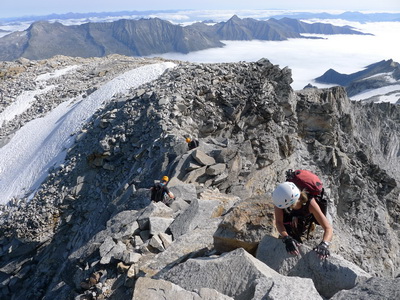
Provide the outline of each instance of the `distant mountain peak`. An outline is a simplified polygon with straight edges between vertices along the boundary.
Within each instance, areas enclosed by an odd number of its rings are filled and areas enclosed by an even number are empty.
[[[239,18],[236,14],[232,16],[229,20],[230,21],[240,21],[243,19]]]
[[[382,95],[386,99],[391,98],[395,93],[399,93],[398,88],[400,81],[400,66],[398,62],[394,62],[392,58],[387,60],[383,60],[369,65],[362,70],[351,74],[342,74],[333,69],[330,69],[321,76],[316,78],[315,81],[319,83],[332,84],[340,85],[345,87],[349,97],[357,95],[366,94],[363,96],[357,96],[357,98],[366,97],[362,100],[372,99],[369,101],[380,101]],[[384,87],[386,88],[380,92],[378,90]],[[375,94],[371,91],[377,90]],[[370,91],[367,95],[366,91]]]
[[[384,60],[368,65],[364,70],[360,71],[350,74],[346,74],[340,73],[333,69],[330,69],[321,76],[316,78],[315,81],[317,82],[331,84],[338,84],[343,86],[347,86],[353,81],[360,80],[367,77],[381,73],[387,73],[392,72],[397,69],[399,69],[399,63],[393,61],[393,58],[388,60]]]
[[[222,24],[233,25],[233,26],[238,25],[240,26],[243,25],[243,19],[242,19],[236,15],[233,15],[229,20],[225,22],[221,22]]]

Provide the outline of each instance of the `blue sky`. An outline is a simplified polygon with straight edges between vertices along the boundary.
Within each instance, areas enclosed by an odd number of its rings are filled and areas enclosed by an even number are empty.
[[[133,10],[156,10],[179,9],[208,9],[212,10],[216,9],[220,10],[233,9],[280,9],[303,10],[350,10],[365,11],[369,10],[376,11],[400,11],[400,0],[358,0],[354,1],[348,0],[323,1],[319,0],[281,0],[283,1],[269,0],[264,1],[258,0],[204,0],[200,1],[166,0],[97,0],[28,0],[3,0],[0,6],[0,18],[15,17],[38,15],[45,15],[53,13],[82,12],[95,12]]]

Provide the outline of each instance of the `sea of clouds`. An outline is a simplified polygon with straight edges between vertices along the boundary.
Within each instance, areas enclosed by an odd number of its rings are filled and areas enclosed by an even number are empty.
[[[371,64],[384,60],[392,59],[400,63],[400,42],[396,37],[400,31],[400,22],[381,22],[361,24],[335,20],[322,20],[339,26],[350,25],[357,30],[374,35],[318,35],[324,39],[292,39],[285,41],[222,41],[227,45],[222,48],[214,48],[187,54],[171,53],[157,55],[165,58],[196,62],[212,63],[221,62],[257,61],[261,58],[266,58],[281,67],[289,67],[292,71],[293,82],[292,89],[301,89],[309,83],[321,88],[329,85],[317,84],[312,79],[318,77],[331,68],[339,72],[348,74],[359,71]]]
[[[309,83],[321,88],[330,86],[316,83],[312,80],[331,68],[341,73],[351,73],[359,71],[369,65],[384,60],[391,59],[400,63],[400,43],[398,36],[400,29],[400,22],[387,22],[361,23],[334,19],[336,20],[313,20],[313,22],[323,22],[341,26],[347,25],[365,33],[370,33],[374,35],[318,35],[324,39],[292,39],[285,41],[222,41],[227,45],[222,48],[216,48],[184,54],[178,53],[171,53],[152,55],[167,58],[193,62],[212,63],[223,62],[256,61],[262,58],[267,58],[274,64],[284,67],[289,67],[292,71],[293,81],[292,85],[293,89],[301,89]],[[208,10],[186,10],[188,11],[164,12],[154,12],[147,15],[137,15],[133,14],[116,17],[97,17],[67,20],[55,20],[67,25],[75,25],[87,22],[95,22],[114,21],[121,18],[132,19],[157,17],[177,24],[188,25],[196,21],[211,20],[218,22],[226,21],[235,14],[242,18],[266,19],[274,15],[293,12],[297,11],[271,10],[226,10],[222,11]],[[26,29],[30,23],[15,23],[1,24],[0,29],[13,31]],[[344,11],[327,11],[332,14]],[[0,33],[1,37],[7,33]]]

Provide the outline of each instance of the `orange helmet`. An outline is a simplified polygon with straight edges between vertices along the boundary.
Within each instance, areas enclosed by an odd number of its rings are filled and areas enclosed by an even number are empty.
[[[162,179],[162,181],[169,181],[169,177],[167,176],[163,176]]]
[[[191,142],[191,138],[187,137],[186,140],[187,143]]]

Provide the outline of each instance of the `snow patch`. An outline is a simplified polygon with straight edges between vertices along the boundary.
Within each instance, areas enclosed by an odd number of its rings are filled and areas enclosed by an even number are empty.
[[[36,81],[46,81],[50,79],[59,77],[69,73],[70,72],[79,67],[76,65],[72,65],[74,66],[69,66],[63,69],[57,70],[55,72],[49,73],[44,74],[37,76]]]
[[[379,73],[371,76],[364,79],[363,80],[373,79],[375,78],[382,77],[386,82],[391,83],[395,83],[398,81],[393,78],[393,71],[391,72],[383,73]]]
[[[26,91],[20,94],[12,104],[5,108],[3,112],[0,113],[0,128],[6,122],[13,120],[17,116],[23,113],[28,110],[34,101],[36,96],[47,93],[55,87],[54,85],[50,85],[43,88],[39,88],[36,90],[30,91]],[[50,79],[56,78],[64,75],[79,67],[76,65],[73,66],[69,66],[65,68],[56,71],[52,73],[48,73],[37,76],[36,81],[42,85]]]
[[[42,94],[46,93],[55,87],[53,86],[48,86],[43,89],[40,89],[32,91],[26,91],[22,93],[18,96],[14,102],[3,110],[0,114],[0,128],[6,122],[11,121],[15,117],[25,112],[31,105],[35,101],[35,97]]]
[[[141,85],[156,79],[167,69],[175,66],[176,64],[169,62],[143,66],[129,71],[113,79],[85,98],[71,99],[61,104],[44,117],[29,122],[19,129],[9,143],[0,149],[0,204],[5,204],[13,198],[20,198],[35,191],[47,176],[49,168],[61,164],[65,159],[66,151],[73,143],[73,134],[79,131],[95,112],[110,101],[115,94],[127,94],[131,88],[136,88]]]
[[[380,100],[377,102],[386,102],[395,103],[399,100],[398,93],[393,93],[397,91],[399,91],[400,93],[400,84],[396,84],[398,85],[394,85],[386,86],[381,88],[369,90],[366,91],[358,94],[351,97],[351,101],[352,100],[358,101],[368,99],[375,96],[380,96]]]

